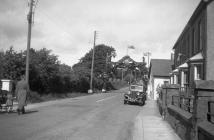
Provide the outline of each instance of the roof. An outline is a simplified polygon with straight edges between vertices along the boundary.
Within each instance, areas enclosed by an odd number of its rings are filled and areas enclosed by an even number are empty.
[[[119,60],[118,59],[118,63],[127,63],[125,62],[130,63],[135,63],[135,61],[129,56],[127,55],[123,57]]]
[[[127,55],[121,58],[121,59],[116,62],[112,62],[113,64],[118,66],[118,68],[122,68],[122,70],[125,66],[126,65],[133,64],[137,66],[138,65],[144,65],[147,63],[143,62],[137,62],[133,60],[130,56]]]
[[[192,61],[198,61],[203,60],[203,56],[201,52],[195,55],[189,59],[190,63]]]
[[[188,64],[186,62],[177,67],[180,68],[182,69],[183,68],[188,68]]]
[[[190,29],[191,25],[194,24],[195,19],[202,11],[203,10],[205,9],[207,5],[213,1],[214,0],[201,0],[197,7],[190,18],[186,25],[181,33],[174,46],[173,47],[174,50],[177,46],[176,45],[182,37],[185,32]]]
[[[172,71],[171,67],[172,63],[172,60],[168,59],[151,59],[150,66],[150,72],[152,72],[152,74],[155,78],[155,76],[158,77],[168,77],[170,72]]]

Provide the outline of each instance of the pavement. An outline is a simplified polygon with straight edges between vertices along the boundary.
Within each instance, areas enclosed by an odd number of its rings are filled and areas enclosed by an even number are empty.
[[[162,118],[158,110],[158,108],[155,100],[148,100],[147,99],[146,104],[140,111],[135,120],[134,130],[133,135],[133,140],[181,140],[174,131],[168,123],[164,120]]]

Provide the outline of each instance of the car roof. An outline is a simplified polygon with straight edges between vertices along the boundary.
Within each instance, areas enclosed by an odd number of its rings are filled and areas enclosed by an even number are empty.
[[[129,85],[132,86],[144,86],[142,85]]]

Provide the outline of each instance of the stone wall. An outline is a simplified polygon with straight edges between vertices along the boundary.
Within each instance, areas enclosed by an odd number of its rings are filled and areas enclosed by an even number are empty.
[[[172,96],[175,95],[179,95],[179,85],[176,84],[172,85],[166,84],[162,86],[160,91],[159,92],[159,100],[158,98],[159,109],[162,116],[165,117],[167,106],[171,104],[172,100]]]
[[[214,101],[214,81],[208,81],[199,80],[195,81],[195,88],[194,86],[195,91],[194,93],[195,101],[193,117],[194,121],[193,119],[194,128],[196,132],[198,140],[209,140],[214,139],[214,124],[210,123],[207,119],[208,107],[208,102],[210,101]]]
[[[179,95],[179,91],[177,87],[178,86],[172,85],[163,86],[160,92],[161,95],[158,101],[160,112],[166,121],[168,121],[171,126],[180,137],[183,140],[209,140],[214,139],[214,124],[210,122],[208,122],[207,118],[208,106],[208,102],[210,101],[214,101],[214,81],[207,81],[197,80],[194,84],[193,90],[193,94],[192,94],[194,98],[193,103],[193,111],[194,112],[190,113],[178,107],[171,104],[172,100],[172,95]]]

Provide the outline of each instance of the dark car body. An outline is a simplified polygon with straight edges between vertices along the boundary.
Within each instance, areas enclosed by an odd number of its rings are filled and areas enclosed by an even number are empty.
[[[138,105],[143,105],[145,104],[146,96],[146,92],[144,92],[144,87],[141,85],[132,85],[129,87],[129,91],[128,92],[124,94],[124,104],[135,103],[140,104]]]

